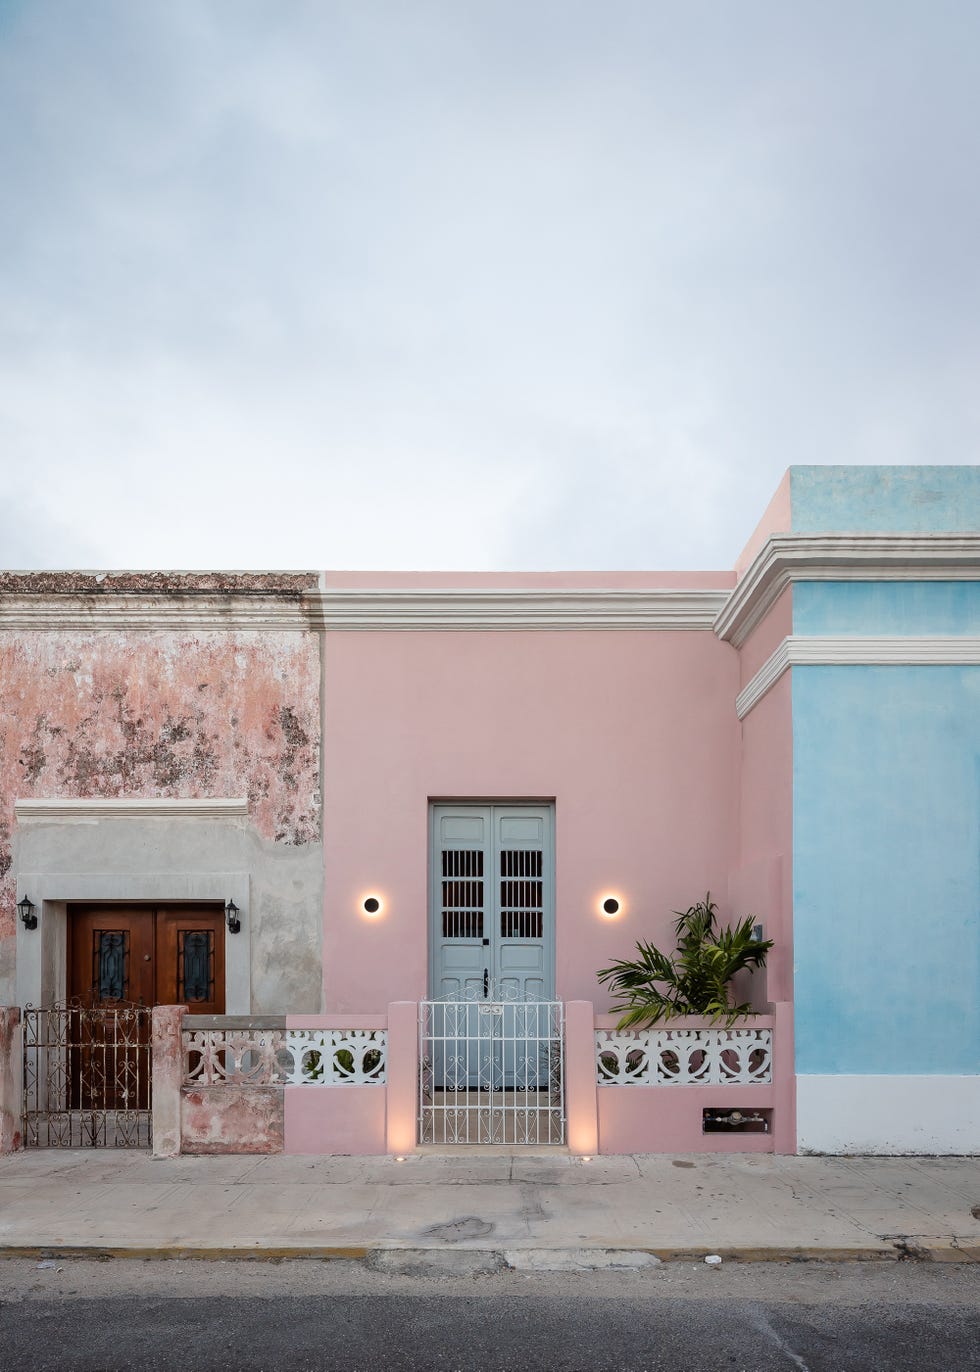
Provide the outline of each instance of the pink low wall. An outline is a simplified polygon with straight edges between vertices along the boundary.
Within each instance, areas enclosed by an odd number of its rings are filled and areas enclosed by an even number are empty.
[[[161,1156],[191,1153],[262,1153],[371,1155],[412,1153],[418,1146],[418,1004],[400,1001],[389,1006],[386,1015],[289,1016],[286,1028],[388,1029],[386,1084],[343,1084],[182,1086],[181,1021],[184,1007],[158,1007],[154,1012],[154,1152]],[[598,1085],[594,1031],[615,1028],[615,1016],[595,1015],[591,1002],[571,1001],[566,1004],[565,1089],[568,1152],[577,1155],[630,1153],[795,1152],[792,1006],[776,1003],[771,1015],[754,1016],[749,1026],[773,1030],[773,1081],[764,1085]],[[703,1134],[702,1109],[772,1110],[772,1131],[768,1134]],[[671,1021],[671,1029],[704,1028],[708,1023],[702,1018]]]
[[[706,1108],[719,1110],[740,1109],[746,1111],[774,1108],[772,1086],[724,1087],[631,1085],[597,1087],[600,1154],[647,1153],[731,1153],[754,1152],[771,1153],[776,1151],[773,1134],[703,1134],[702,1129],[702,1110]]]
[[[387,1088],[383,1085],[355,1085],[319,1086],[300,1085],[284,1087],[285,1152],[289,1154],[312,1154],[378,1155],[386,1152],[386,1106]]]
[[[771,1028],[773,1032],[772,1083],[753,1085],[726,1084],[721,1086],[636,1084],[596,1086],[599,1154],[646,1153],[795,1153],[795,1080],[793,1064],[792,1006],[782,1003],[773,1005],[773,1014],[739,1022],[735,1027]],[[703,1110],[772,1110],[772,1121],[770,1133],[703,1133]],[[705,1019],[678,1019],[665,1026],[673,1029],[710,1027]],[[596,1016],[596,1029],[615,1028],[615,1016]]]
[[[287,1029],[388,1029],[387,1084],[331,1085],[297,1085],[284,1087],[284,1151],[289,1154],[373,1155],[412,1152],[416,1146],[418,1006],[412,1002],[389,1005],[387,1015],[343,1014],[286,1016]]]

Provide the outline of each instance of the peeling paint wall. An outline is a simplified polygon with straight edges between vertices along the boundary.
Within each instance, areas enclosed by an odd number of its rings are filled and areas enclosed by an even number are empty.
[[[258,1154],[281,1153],[284,1147],[284,1119],[283,1088],[272,1086],[225,1086],[185,1089],[181,1093],[181,1152],[193,1154]]]
[[[250,825],[258,838],[286,853],[320,843],[319,745],[320,741],[319,650],[315,633],[291,632],[30,631],[0,633],[0,680],[4,707],[0,719],[0,1001],[10,997],[16,889],[11,857],[15,800],[33,798],[202,798],[248,796]]]

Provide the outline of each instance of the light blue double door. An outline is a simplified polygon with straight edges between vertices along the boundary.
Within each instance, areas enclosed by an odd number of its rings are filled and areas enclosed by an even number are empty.
[[[436,1089],[537,1089],[540,1077],[547,1072],[551,1018],[543,1004],[554,999],[554,810],[550,804],[434,804],[431,814],[430,891],[430,978],[432,1053]]]

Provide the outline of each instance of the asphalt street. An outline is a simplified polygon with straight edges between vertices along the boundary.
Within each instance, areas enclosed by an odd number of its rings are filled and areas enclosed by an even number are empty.
[[[973,1372],[980,1367],[980,1266],[922,1263],[663,1265],[646,1272],[417,1277],[380,1274],[346,1262],[53,1261],[50,1266],[12,1258],[0,1263],[0,1367],[5,1372],[172,1372],[371,1372],[375,1369],[492,1372],[546,1369],[604,1372],[877,1372]]]

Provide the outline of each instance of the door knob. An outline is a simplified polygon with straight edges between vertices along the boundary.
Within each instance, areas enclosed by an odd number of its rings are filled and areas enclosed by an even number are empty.
[[[485,967],[483,981],[484,999],[488,998],[489,992],[489,976],[488,969]]]

